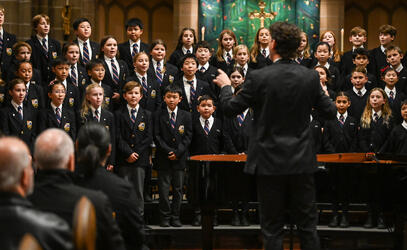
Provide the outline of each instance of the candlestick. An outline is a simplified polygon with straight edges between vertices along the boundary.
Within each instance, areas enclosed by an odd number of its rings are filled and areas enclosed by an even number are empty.
[[[344,30],[342,27],[341,32],[341,51],[343,54],[344,50]]]

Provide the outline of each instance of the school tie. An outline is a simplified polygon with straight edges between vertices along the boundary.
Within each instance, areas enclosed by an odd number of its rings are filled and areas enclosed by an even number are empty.
[[[194,103],[192,102],[195,101],[196,97],[196,91],[193,84],[195,82],[193,81],[187,81],[188,84],[190,84],[190,103]]]
[[[374,113],[373,117],[374,115],[374,122],[377,123],[379,119],[379,117],[377,113]]]
[[[392,102],[394,101],[394,92],[391,90],[390,89],[389,96],[389,101]]]
[[[48,50],[46,42],[47,41],[46,38],[43,38],[42,41],[42,48],[43,46],[45,56],[48,58]]]
[[[144,93],[145,97],[146,96],[148,91],[148,87],[147,82],[145,77],[143,76],[141,80],[142,80],[142,85]]]
[[[113,76],[113,80],[116,85],[120,84],[119,83],[119,75],[118,70],[114,61],[114,59],[111,59],[111,64]]]
[[[343,126],[345,122],[344,116],[341,114],[339,118],[340,125]]]
[[[90,60],[89,52],[87,44],[87,42],[84,42],[83,45],[83,63],[86,65]]]
[[[0,57],[2,55],[3,47],[3,37],[1,31],[0,33]]]
[[[358,93],[357,93],[359,97],[362,97],[362,93],[361,90],[358,90]]]
[[[171,115],[170,124],[173,129],[175,129],[175,125],[176,121],[175,116],[175,112],[171,112]]]
[[[58,107],[56,108],[55,109],[55,115],[59,125],[61,124],[61,115],[60,108]]]
[[[71,80],[73,84],[77,87],[78,86],[77,77],[76,71],[75,68],[76,68],[75,65],[72,65],[71,68]]]
[[[135,115],[137,111],[136,109],[131,109],[131,117],[130,117],[133,124],[134,124],[136,120],[136,116]]]
[[[186,54],[191,54],[191,51],[188,49],[186,52]]]
[[[160,62],[157,62],[156,71],[156,73],[157,79],[160,85],[161,86],[163,78],[161,68]]]
[[[264,49],[262,50],[262,54],[265,58],[267,55],[266,49]]]
[[[132,47],[132,51],[131,56],[134,57],[138,52],[138,44],[136,43],[134,43]]]
[[[227,60],[227,64],[230,64],[232,60],[232,58],[229,52],[226,54]]]
[[[95,110],[95,114],[94,118],[98,123],[99,121],[99,111],[97,110]]]
[[[244,113],[242,113],[237,116],[238,123],[240,127],[243,125],[244,119]]]
[[[205,134],[208,135],[210,131],[209,126],[209,121],[207,118],[205,121],[204,128]]]
[[[22,107],[20,106],[18,106],[17,110],[19,114],[18,115],[19,119],[22,120],[23,120],[23,114]]]
[[[200,71],[201,73],[205,73],[206,70],[204,66],[201,66]]]

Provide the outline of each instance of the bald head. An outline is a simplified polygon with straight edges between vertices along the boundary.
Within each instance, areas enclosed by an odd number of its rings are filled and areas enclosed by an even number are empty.
[[[16,188],[20,185],[20,181],[24,171],[27,167],[31,167],[31,156],[28,148],[24,142],[17,138],[11,137],[4,137],[0,139],[0,190],[5,191],[9,191]]]
[[[39,169],[47,170],[52,169],[68,169],[70,159],[73,160],[74,148],[73,142],[66,132],[62,130],[58,129],[48,129],[41,133],[37,138],[35,144],[34,153],[34,157],[36,164]]]

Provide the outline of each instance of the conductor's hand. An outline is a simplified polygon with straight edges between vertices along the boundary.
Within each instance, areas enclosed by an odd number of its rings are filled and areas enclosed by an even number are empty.
[[[231,85],[231,82],[229,78],[225,72],[220,69],[218,69],[218,73],[219,73],[217,77],[213,80],[214,83],[221,88],[224,86]]]

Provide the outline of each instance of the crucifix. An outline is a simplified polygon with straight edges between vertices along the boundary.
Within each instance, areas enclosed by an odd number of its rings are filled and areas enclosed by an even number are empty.
[[[264,20],[268,18],[270,18],[270,20],[274,19],[274,18],[277,14],[277,12],[273,12],[269,13],[264,10],[266,6],[266,4],[264,1],[260,1],[258,5],[259,5],[260,11],[254,10],[254,11],[249,13],[249,18],[253,20],[253,19],[257,18],[260,19],[261,28],[265,27],[264,26]]]

